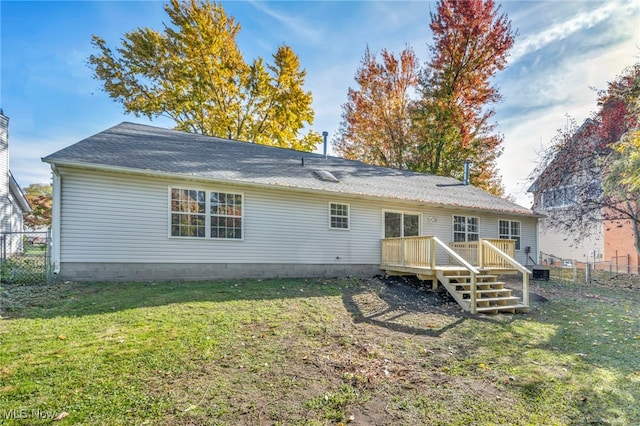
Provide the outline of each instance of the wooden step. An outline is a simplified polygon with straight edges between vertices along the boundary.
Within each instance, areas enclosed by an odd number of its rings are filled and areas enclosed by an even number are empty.
[[[480,303],[503,302],[519,302],[520,298],[513,296],[509,296],[505,297],[497,297],[477,298],[475,302]]]
[[[475,312],[482,313],[493,313],[504,312],[508,311],[512,313],[521,310],[527,310],[528,306],[519,303],[517,304],[506,305],[500,306],[477,307]]]
[[[482,289],[480,290],[476,290],[476,293],[480,295],[484,294],[497,293],[502,294],[506,297],[512,296],[511,295],[513,290],[509,289]],[[472,291],[468,290],[463,290],[461,291],[456,291],[459,293],[463,295],[470,295]]]
[[[484,282],[482,283],[476,283],[476,288],[479,289],[503,289],[505,284],[504,282]],[[466,290],[470,289],[471,284],[469,283],[451,283],[449,284],[456,287],[460,287]]]
[[[446,275],[445,273],[444,277],[449,279],[450,281],[457,280],[464,280],[467,282],[471,279],[471,275]],[[492,279],[494,280],[498,278],[498,275],[479,274],[477,275],[476,276],[476,281],[483,281],[488,279]]]

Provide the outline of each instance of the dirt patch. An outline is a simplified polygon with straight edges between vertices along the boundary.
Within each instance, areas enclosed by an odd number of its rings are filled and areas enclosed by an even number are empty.
[[[640,290],[640,275],[618,275],[606,280],[604,280],[597,283],[598,284],[610,287],[619,288],[625,288],[635,290]]]
[[[437,289],[433,290],[431,281],[423,281],[414,276],[408,276],[390,277],[378,276],[368,280],[369,285],[377,291],[377,295],[391,306],[417,312],[434,312],[453,315],[465,315],[465,313],[442,285],[438,285]],[[505,286],[513,290],[513,295],[520,297],[522,284],[520,280],[510,278],[505,280]],[[549,299],[532,287],[529,293],[530,303],[546,303]]]

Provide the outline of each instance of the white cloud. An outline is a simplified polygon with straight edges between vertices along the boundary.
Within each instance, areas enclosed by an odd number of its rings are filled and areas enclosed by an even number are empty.
[[[299,36],[312,42],[313,43],[317,43],[323,40],[322,31],[318,30],[318,28],[312,25],[304,19],[300,17],[284,14],[279,12],[274,9],[267,7],[266,3],[261,1],[251,1],[250,3],[255,7],[267,15],[273,18],[283,25],[291,30]]]
[[[562,22],[553,25],[535,34],[530,35],[519,42],[516,42],[511,53],[510,62],[515,63],[524,56],[535,51],[537,51],[552,43],[566,38],[580,31],[591,28],[609,18],[615,13],[620,13],[622,5],[616,2],[609,2],[598,8],[587,12],[579,13],[571,18]]]
[[[597,94],[592,88],[602,88],[627,66],[635,62],[633,54],[633,40],[596,56],[585,56],[573,62],[569,61],[532,76],[532,80],[522,81],[519,86],[516,81],[510,87],[511,93],[505,94],[508,104],[517,105],[520,101],[530,106],[500,119],[498,131],[503,133],[505,138],[503,155],[497,160],[507,193],[513,195],[519,203],[525,206],[530,206],[530,197],[525,193],[528,186],[527,177],[534,169],[540,147],[548,145],[559,129],[565,127],[567,114],[580,124],[597,109]],[[527,96],[540,96],[538,100],[528,101]]]

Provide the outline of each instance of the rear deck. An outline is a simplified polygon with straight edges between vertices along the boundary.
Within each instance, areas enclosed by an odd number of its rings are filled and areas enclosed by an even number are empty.
[[[529,308],[529,285],[530,271],[514,259],[515,241],[500,239],[482,239],[472,242],[458,242],[447,245],[434,236],[421,236],[417,237],[387,238],[382,240],[382,261],[380,267],[387,275],[414,275],[423,280],[431,280],[435,289],[440,282],[464,310],[472,313],[487,312],[493,313],[502,312],[513,312]],[[514,296],[514,289],[506,288],[504,281],[499,278],[506,275],[522,276],[521,296]],[[448,256],[449,262],[445,263],[436,261]]]

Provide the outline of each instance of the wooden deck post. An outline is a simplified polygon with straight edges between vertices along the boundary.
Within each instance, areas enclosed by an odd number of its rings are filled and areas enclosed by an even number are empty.
[[[430,267],[433,272],[436,268],[436,243],[435,241],[432,237],[429,241],[430,266]]]
[[[471,314],[476,314],[477,312],[477,276],[475,272],[471,272],[470,285],[470,306],[469,306]]]
[[[523,304],[528,307],[530,306],[529,301],[530,303],[529,296],[529,279],[530,277],[528,273],[523,273],[523,285],[522,294]]]
[[[477,247],[477,251],[478,267],[480,268],[484,268],[484,251],[483,238],[478,241]]]

